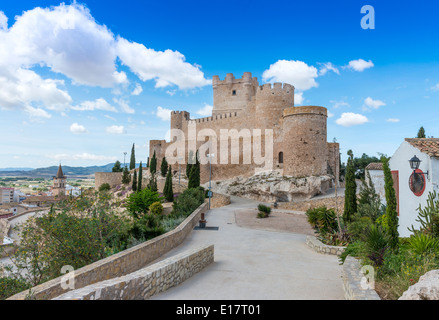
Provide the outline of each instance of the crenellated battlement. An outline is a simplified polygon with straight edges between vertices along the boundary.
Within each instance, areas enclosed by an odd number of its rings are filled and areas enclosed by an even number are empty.
[[[282,83],[276,82],[272,84],[268,83],[264,84],[258,87],[256,91],[256,99],[260,96],[266,96],[264,97],[276,95],[294,96],[294,93],[295,87],[287,83]]]
[[[189,119],[188,122],[202,123],[207,122],[211,122],[228,119],[238,117],[238,112],[228,112],[230,113],[218,114],[206,117],[194,119]]]
[[[235,78],[235,76],[231,73],[227,73],[227,74],[224,80],[220,80],[219,76],[217,75],[213,76],[212,79],[212,83],[213,87],[215,87],[219,85],[228,85],[239,84],[252,85],[256,83],[257,83],[257,77],[252,77],[252,76],[251,72],[244,72],[242,78]]]

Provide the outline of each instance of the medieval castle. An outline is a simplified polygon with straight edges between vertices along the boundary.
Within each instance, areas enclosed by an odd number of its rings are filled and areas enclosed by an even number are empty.
[[[179,129],[184,133],[185,145],[184,160],[173,166],[173,170],[178,170],[178,165],[184,168],[188,158],[190,139],[196,139],[196,149],[214,137],[216,139],[207,152],[219,156],[210,164],[201,165],[201,183],[208,182],[211,174],[212,180],[223,180],[239,176],[252,176],[259,169],[267,170],[267,162],[263,165],[254,160],[255,154],[251,156],[252,161],[246,161],[246,153],[242,150],[249,149],[250,144],[255,142],[256,137],[252,136],[247,141],[245,133],[260,129],[262,133],[262,153],[272,152],[268,170],[278,170],[282,175],[297,177],[318,176],[332,174],[338,182],[339,170],[339,143],[327,143],[327,109],[319,106],[294,106],[294,85],[278,83],[259,85],[257,78],[252,76],[251,72],[245,72],[242,78],[236,79],[230,72],[223,81],[217,75],[212,78],[213,92],[213,108],[211,116],[192,120],[188,111],[173,111],[171,115],[171,129]],[[168,149],[173,143],[175,136],[169,143],[164,140],[150,140],[150,158],[155,151],[159,166]],[[219,155],[225,141],[221,134],[224,130],[236,133],[226,137],[226,146],[230,152],[224,160],[223,154],[221,160]],[[272,131],[272,147],[267,149],[267,140],[263,133]],[[240,145],[239,151],[230,151],[234,141]],[[190,129],[195,129],[196,135],[190,133]]]

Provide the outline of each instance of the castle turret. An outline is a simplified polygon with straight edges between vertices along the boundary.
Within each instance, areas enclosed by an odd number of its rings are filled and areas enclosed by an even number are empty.
[[[171,114],[171,128],[173,129],[186,130],[184,129],[188,126],[185,125],[186,123],[190,118],[190,113],[186,111],[172,111]]]
[[[255,95],[258,85],[257,78],[252,76],[251,72],[244,72],[242,79],[236,79],[232,73],[228,73],[223,81],[220,80],[218,76],[214,76],[212,80],[213,92],[213,108],[212,115],[228,114],[246,110],[250,102]]]
[[[283,150],[279,150],[283,152],[284,170],[284,175],[290,175],[296,177],[301,177],[315,175],[322,175],[327,173],[327,114],[327,109],[319,106],[303,106],[290,108],[283,110],[283,127],[284,137]]]
[[[259,86],[256,92],[256,108],[255,113],[256,127],[261,129],[268,128],[272,128],[279,123],[279,119],[282,117],[284,109],[294,107],[294,86],[286,83],[283,86],[282,83],[274,83],[273,86],[269,83],[268,83],[261,86]]]

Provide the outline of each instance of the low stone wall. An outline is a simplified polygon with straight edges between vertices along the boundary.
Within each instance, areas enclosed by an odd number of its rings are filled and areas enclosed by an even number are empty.
[[[95,189],[98,190],[101,185],[105,183],[108,183],[112,188],[122,183],[122,172],[95,172]]]
[[[278,202],[278,209],[284,209],[300,211],[307,211],[308,209],[312,209],[324,206],[328,208],[338,208],[337,212],[343,212],[344,208],[344,196],[338,196],[336,201],[335,197],[322,198],[318,199],[311,199],[302,201],[294,202]]]
[[[203,269],[214,261],[214,245],[205,245],[205,246],[186,251],[145,268],[125,276],[101,282],[76,290],[71,291],[51,300],[144,300],[154,295],[165,291],[170,288],[178,285]]]
[[[79,289],[92,284],[118,277],[137,271],[158,258],[168,251],[182,243],[182,242],[198,222],[202,213],[206,213],[208,204],[206,202],[201,205],[175,229],[155,238],[96,262],[81,268],[75,271],[75,287]],[[37,299],[51,299],[67,292],[61,287],[63,275],[61,276],[32,288],[33,297]],[[28,294],[27,290],[8,298],[8,300],[24,300]]]
[[[8,235],[9,229],[9,221],[6,219],[0,219],[0,246],[3,242],[3,238]]]
[[[347,256],[343,265],[342,273],[343,283],[343,287],[345,294],[345,299],[348,300],[381,300],[381,299],[374,289],[368,288],[365,282],[365,277],[361,271],[361,267],[359,261],[355,257]],[[363,286],[362,283],[362,278],[363,280]]]
[[[211,208],[217,208],[225,206],[230,204],[231,203],[230,196],[214,192],[211,198]]]
[[[327,254],[331,254],[339,256],[344,252],[345,248],[346,247],[340,246],[333,246],[327,245],[318,240],[316,237],[312,236],[307,236],[306,241],[306,243],[310,248],[319,253]]]

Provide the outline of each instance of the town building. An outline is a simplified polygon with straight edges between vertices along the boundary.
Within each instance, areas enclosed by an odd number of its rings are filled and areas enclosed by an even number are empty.
[[[62,197],[66,195],[66,181],[67,177],[63,174],[62,168],[60,163],[56,176],[53,176],[53,182],[52,195],[55,196],[60,196]]]
[[[14,188],[1,187],[0,190],[0,204],[9,203],[14,202]]]
[[[418,230],[421,224],[416,220],[418,217],[418,206],[426,207],[428,197],[431,192],[439,193],[439,138],[406,138],[395,152],[391,158],[389,164],[392,174],[397,201],[397,206],[399,221],[399,225],[398,229],[400,237],[407,237],[411,235],[409,228],[413,227]],[[415,160],[420,159],[420,162],[415,161],[411,166],[410,160]],[[417,168],[416,163],[419,165]]]

